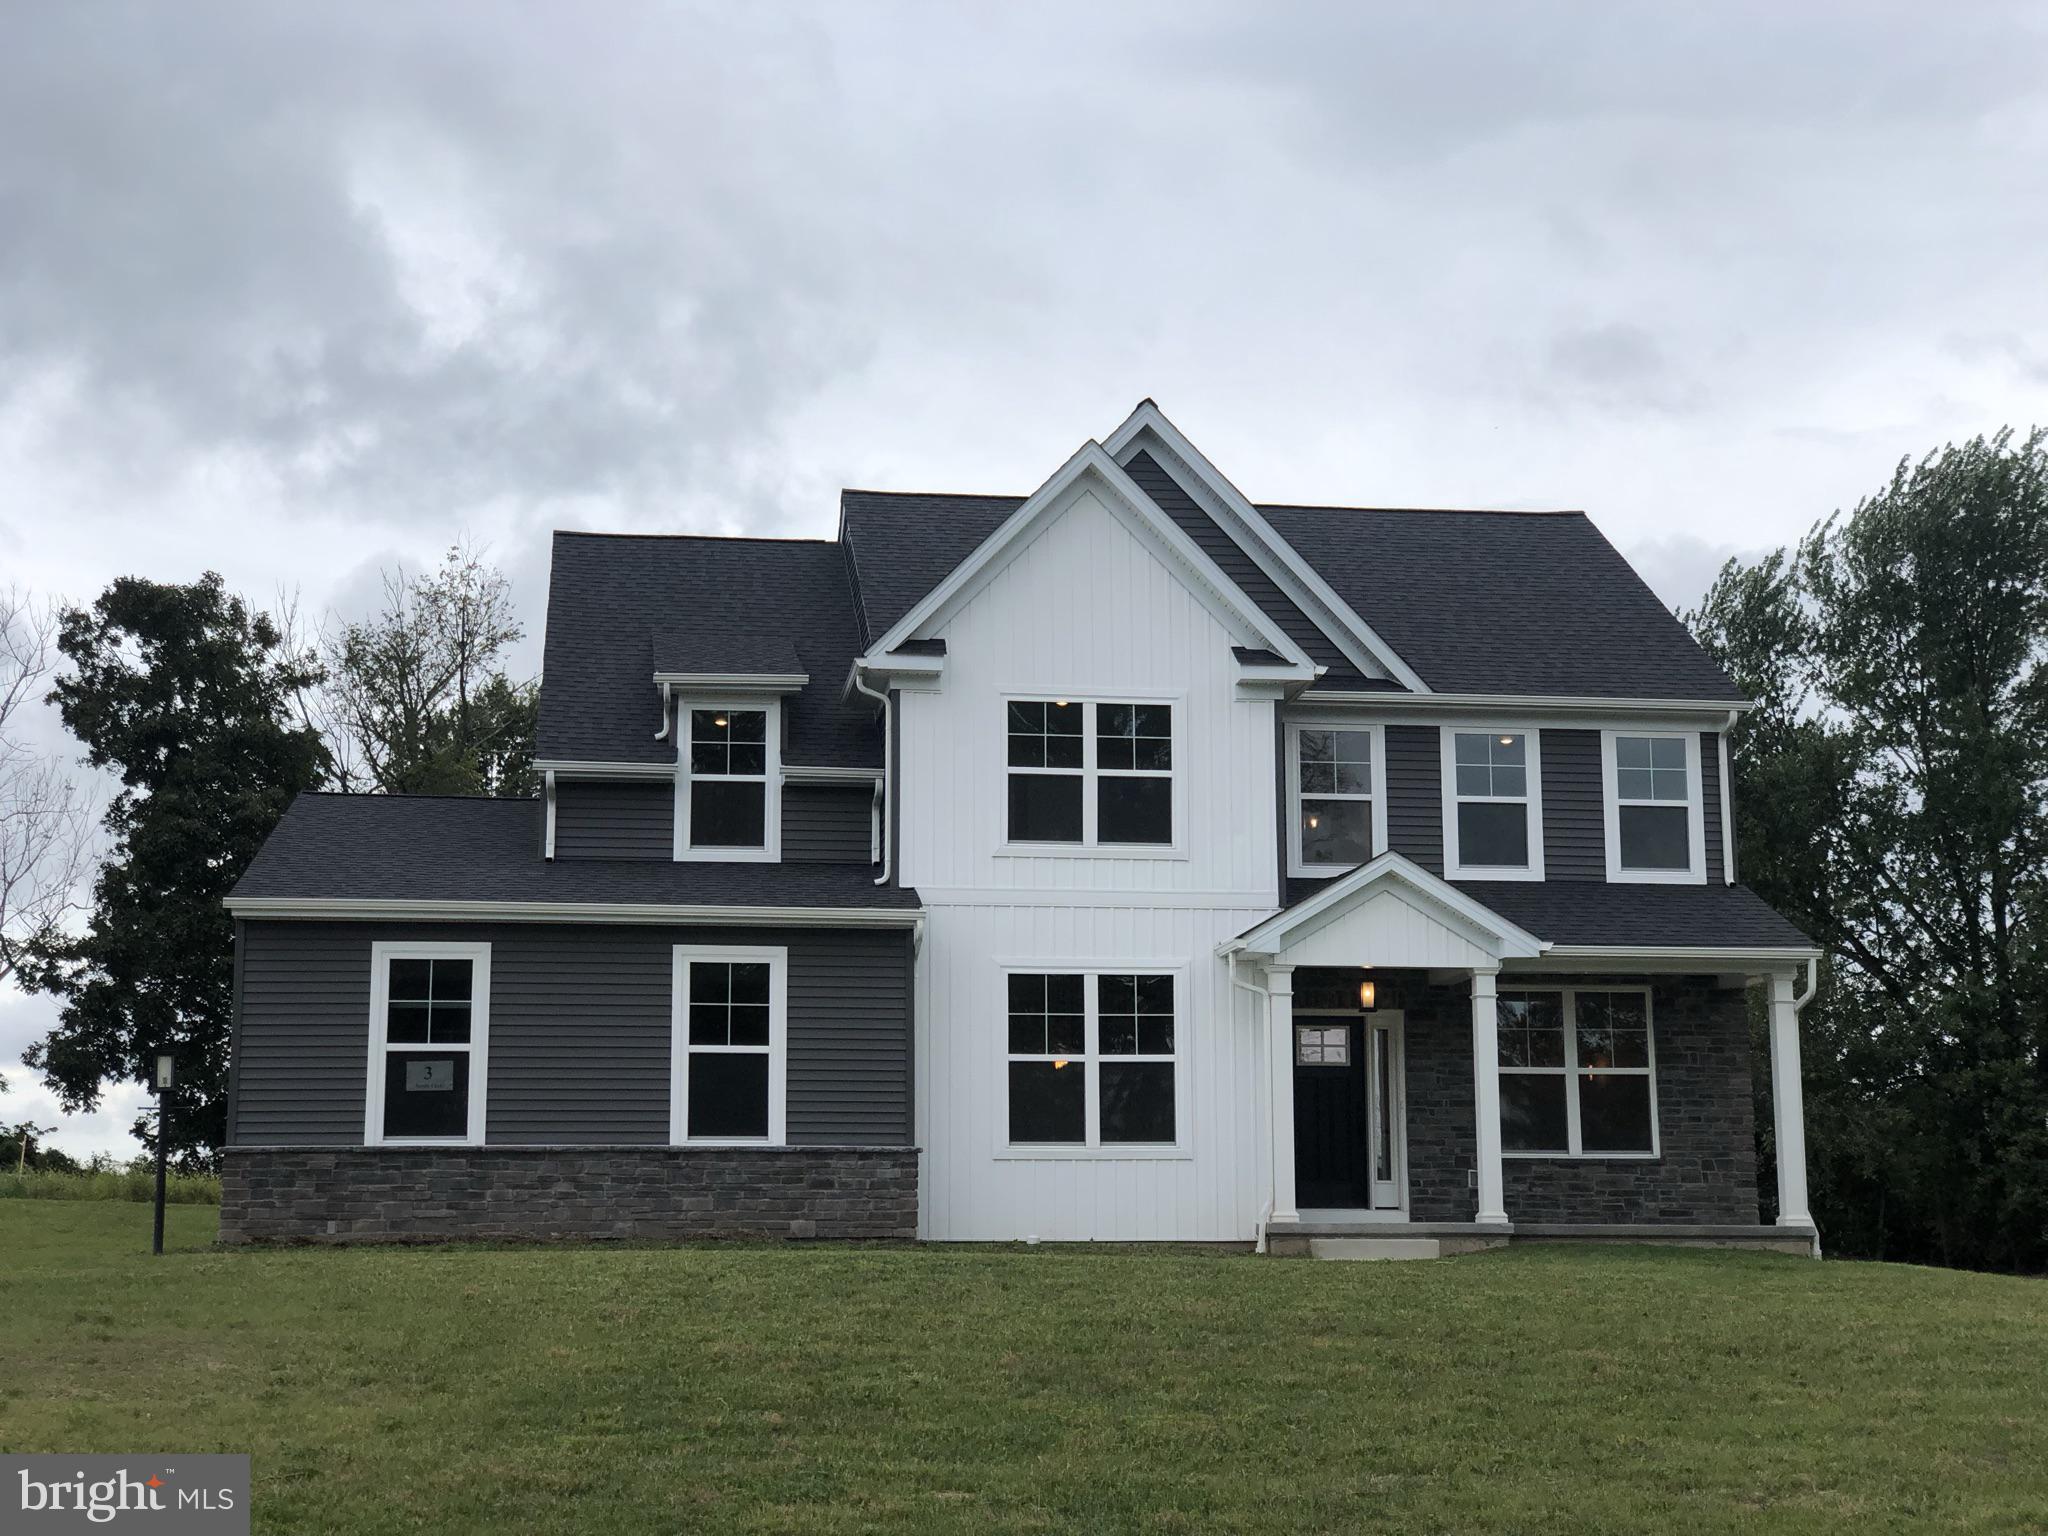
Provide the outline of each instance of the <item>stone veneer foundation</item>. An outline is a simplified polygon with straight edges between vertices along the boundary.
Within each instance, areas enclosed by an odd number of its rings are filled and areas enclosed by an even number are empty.
[[[914,1148],[820,1147],[715,1149],[632,1146],[428,1148],[242,1146],[224,1153],[221,1242],[423,1242],[454,1239],[540,1240],[591,1239],[669,1240],[703,1238],[912,1239],[917,1227],[918,1155]]]

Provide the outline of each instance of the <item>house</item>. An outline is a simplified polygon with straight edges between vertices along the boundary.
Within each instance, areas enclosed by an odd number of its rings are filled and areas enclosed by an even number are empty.
[[[1337,1235],[1475,1247],[1533,1235],[1743,1242],[1818,1252],[1806,1201],[1797,1022],[1817,951],[1737,879],[1726,734],[1749,704],[1583,515],[1252,505],[1149,401],[1025,497],[843,492],[835,540],[558,535],[554,544],[539,725],[540,799],[301,797],[235,888],[237,1011],[222,1229],[229,1239],[729,1235],[1257,1242],[1285,1252]],[[1759,1223],[1749,989],[1767,1000],[1778,1216]]]

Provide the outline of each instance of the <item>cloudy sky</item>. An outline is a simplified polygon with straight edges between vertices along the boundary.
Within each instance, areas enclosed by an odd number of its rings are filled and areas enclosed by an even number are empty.
[[[2039,12],[1995,5],[1112,5],[120,5],[12,4],[0,57],[0,581],[81,600],[121,573],[185,580],[210,567],[257,600],[294,588],[310,610],[359,611],[386,564],[424,561],[467,532],[515,578],[536,665],[550,528],[830,534],[840,485],[1024,492],[1148,394],[1255,500],[1585,508],[1671,603],[1691,603],[1724,557],[1774,547],[1882,481],[1899,457],[2005,424],[2048,419],[2048,31]],[[50,1007],[0,991],[0,1118],[52,1117],[16,1058]],[[56,1138],[74,1152],[126,1147],[127,1093]]]

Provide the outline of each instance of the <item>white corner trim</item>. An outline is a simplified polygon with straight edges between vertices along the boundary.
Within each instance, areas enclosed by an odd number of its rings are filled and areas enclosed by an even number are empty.
[[[1540,883],[1546,879],[1542,789],[1542,747],[1540,727],[1524,722],[1493,720],[1482,723],[1449,723],[1439,728],[1441,829],[1446,880],[1501,881]],[[1461,800],[1456,787],[1455,737],[1460,734],[1524,735],[1527,792],[1525,800],[1529,862],[1526,867],[1475,865],[1462,859],[1457,812]],[[1467,797],[1475,803],[1516,803],[1499,797]]]
[[[428,900],[339,898],[228,897],[223,905],[235,916],[250,920],[473,921],[637,924],[700,924],[848,928],[914,928],[924,908],[888,908],[757,906],[721,904],[586,903],[551,901]]]
[[[1430,693],[1427,683],[1328,584],[1221,472],[1149,401],[1145,401],[1110,437],[1104,447],[1119,463],[1127,462],[1140,438],[1148,434],[1185,467],[1216,502],[1251,535],[1246,553],[1290,596],[1306,608],[1320,606],[1340,631],[1331,637],[1368,676],[1379,669],[1416,693]]]
[[[1707,884],[1704,818],[1704,792],[1699,731],[1652,730],[1645,728],[1608,728],[1601,732],[1603,819],[1607,881],[1619,884]],[[1689,866],[1683,870],[1625,869],[1621,863],[1616,738],[1622,736],[1677,739],[1684,744],[1688,781],[1687,824]]]
[[[1184,584],[1240,636],[1276,653],[1298,668],[1314,666],[1304,651],[1137,486],[1100,444],[1090,439],[1078,451],[859,659],[861,668],[878,672],[901,670],[902,659],[888,654],[907,640],[921,637],[993,577],[1004,555],[1023,544],[1046,517],[1063,508],[1069,492],[1090,477],[1150,536],[1160,552],[1179,566],[1187,579]]]
[[[788,952],[785,946],[672,945],[672,1014],[669,1137],[671,1145],[754,1147],[780,1147],[787,1144],[787,990]],[[688,1037],[688,966],[699,961],[710,963],[766,963],[769,967],[770,1030],[768,1047],[691,1047]],[[768,1058],[768,1121],[766,1138],[690,1137],[688,1130],[688,1078],[692,1050],[702,1053],[765,1054]]]
[[[365,1146],[418,1147],[482,1147],[486,1142],[491,945],[487,942],[429,941],[372,941],[364,1118]],[[471,1035],[467,1046],[400,1045],[398,1049],[462,1050],[471,1058],[465,1136],[461,1137],[385,1137],[382,1122],[388,1059],[388,994],[390,961],[395,958],[464,959],[472,960]]]
[[[1452,914],[1494,942],[1483,946],[1500,958],[1529,958],[1544,954],[1551,946],[1431,873],[1402,854],[1388,850],[1299,904],[1290,907],[1219,946],[1216,953],[1226,957],[1234,953],[1279,954],[1297,930],[1321,926],[1321,920],[1365,899],[1383,884],[1399,885]]]

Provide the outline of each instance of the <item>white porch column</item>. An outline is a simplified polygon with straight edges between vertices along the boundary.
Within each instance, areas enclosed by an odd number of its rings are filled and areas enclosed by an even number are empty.
[[[1472,1034],[1474,1061],[1478,1208],[1475,1221],[1481,1225],[1506,1227],[1510,1222],[1504,1207],[1495,970],[1474,968],[1471,978]]]
[[[1794,1007],[1794,972],[1780,970],[1769,975],[1769,1002],[1773,1112],[1777,1167],[1779,1225],[1812,1229],[1814,1225],[1808,1201],[1800,1046],[1797,1014]]]
[[[1293,1090],[1294,1038],[1291,965],[1272,965],[1265,968],[1270,1001],[1271,1154],[1273,1173],[1273,1206],[1270,1223],[1299,1222],[1296,1191],[1294,1094]]]

